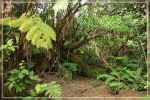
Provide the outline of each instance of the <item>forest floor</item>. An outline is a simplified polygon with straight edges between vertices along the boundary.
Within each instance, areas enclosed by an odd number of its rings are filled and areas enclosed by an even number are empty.
[[[46,75],[43,79],[43,81],[47,82],[54,81],[55,81],[62,86],[63,92],[63,97],[145,97],[147,95],[147,91],[138,91],[131,89],[129,89],[127,88],[120,91],[119,94],[115,95],[112,94],[110,89],[108,89],[104,86],[104,82],[102,81],[101,81],[99,86],[97,87],[93,87],[90,83],[94,81],[95,80],[91,78],[87,78],[83,76],[76,76],[72,78],[74,79],[70,82],[65,81],[61,78],[55,75],[48,75],[50,74]]]

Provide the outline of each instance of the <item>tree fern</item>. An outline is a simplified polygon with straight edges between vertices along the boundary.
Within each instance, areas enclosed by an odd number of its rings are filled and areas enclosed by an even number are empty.
[[[4,18],[0,20],[0,25],[7,25],[11,22],[11,18],[9,17],[5,18]]]
[[[18,19],[14,20],[9,23],[9,26],[13,28],[17,28],[18,27],[24,22],[28,20],[28,19],[25,13]]]
[[[35,14],[31,16],[30,17],[28,13],[26,14],[24,13],[21,17],[15,20],[11,21],[8,25],[13,28],[17,28],[18,27],[21,32],[25,32],[27,33],[26,38],[29,41],[38,48],[43,48],[48,49],[52,48],[52,40],[56,41],[56,35],[54,31],[49,25],[45,24],[39,16],[40,15]],[[3,23],[5,20],[5,24],[7,24],[8,23],[10,19],[8,17],[7,19],[3,19]],[[1,20],[0,23],[2,23]]]
[[[31,20],[27,20],[26,22],[22,23],[19,29],[21,32],[26,32],[30,30],[30,29],[33,25],[33,21]]]

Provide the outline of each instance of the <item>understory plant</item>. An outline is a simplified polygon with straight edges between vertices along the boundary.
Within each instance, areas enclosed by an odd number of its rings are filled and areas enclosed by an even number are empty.
[[[36,84],[35,89],[37,94],[40,94],[45,93],[45,96],[47,96],[51,98],[60,99],[57,97],[60,97],[62,93],[62,90],[60,85],[58,83],[57,85],[55,81],[51,81],[50,83]]]
[[[61,63],[63,64],[59,65],[59,71],[60,75],[67,79],[67,81],[71,81],[72,80],[73,72],[77,71],[77,64],[76,63],[64,62],[66,63]]]
[[[9,39],[6,44],[3,44],[0,49],[4,51],[2,52],[6,52],[4,54],[6,53],[7,54],[11,52],[14,52],[16,50],[14,49],[18,47],[16,46],[14,46],[13,43],[13,39]]]
[[[97,80],[101,79],[104,80],[105,80],[105,82],[106,86],[112,90],[114,91],[112,92],[116,94],[120,92],[118,91],[122,89],[126,86],[133,88],[135,88],[137,90],[141,90],[145,89],[146,84],[147,86],[146,77],[142,77],[142,68],[138,68],[137,70],[133,71],[130,70],[125,67],[126,68],[121,68],[113,70],[110,74],[101,74],[97,76]]]
[[[55,84],[57,83],[54,81],[53,81],[49,83],[47,83],[35,84],[35,88],[33,89],[30,87],[32,89],[28,90],[28,86],[30,85],[34,85],[31,83],[34,81],[39,81],[41,80],[38,75],[35,75],[33,71],[31,71],[26,68],[25,67],[24,61],[22,61],[19,65],[19,69],[13,69],[8,72],[8,79],[6,81],[5,86],[8,88],[9,92],[13,92],[15,94],[20,95],[18,96],[26,94],[30,95],[27,97],[36,97],[43,93],[44,92],[45,92],[45,96],[51,97],[55,98],[53,97],[60,97],[62,93],[62,90],[59,84]]]
[[[33,82],[31,81],[36,81],[40,80],[37,74],[36,76],[33,71],[31,71],[26,68],[25,69],[24,62],[23,60],[19,65],[19,69],[15,69],[15,68],[9,71],[8,70],[8,75],[7,75],[8,77],[6,81],[5,86],[7,86],[9,91],[11,91],[16,94],[23,93],[24,93],[23,91],[27,89],[27,85],[28,86]]]

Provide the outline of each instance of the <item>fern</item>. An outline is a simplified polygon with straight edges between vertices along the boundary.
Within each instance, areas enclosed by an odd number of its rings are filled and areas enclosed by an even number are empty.
[[[61,86],[55,83],[57,82],[53,81],[49,83],[40,84],[36,84],[35,89],[38,95],[39,94],[43,92],[45,92],[45,96],[54,97],[52,98],[60,97],[62,93],[62,89],[59,87]]]
[[[109,77],[111,75],[106,74],[102,74],[97,76],[97,80],[101,79],[105,79]]]
[[[135,71],[134,72],[135,77],[140,77],[142,72],[142,68],[140,67]]]
[[[27,33],[26,38],[29,41],[38,48],[43,48],[48,49],[52,48],[52,40],[56,41],[56,34],[52,28],[48,25],[43,22],[39,15],[35,14],[31,16],[30,17],[28,13],[26,14],[24,13],[21,17],[15,20],[11,21],[8,25],[13,28],[15,28],[19,27],[19,29],[21,32],[25,32]],[[5,22],[5,24],[9,22],[8,21],[7,22],[8,18],[7,19]]]
[[[21,32],[26,32],[30,30],[30,29],[33,25],[33,21],[31,20],[27,20],[26,22],[22,23],[19,29]]]
[[[9,17],[5,18],[4,18],[0,20],[0,25],[7,25],[11,22],[11,18]]]
[[[73,72],[77,71],[77,64],[73,63],[65,62],[66,63],[61,63],[63,64],[59,65],[59,71],[60,75],[62,75],[69,81],[71,81],[72,80]]]
[[[77,64],[73,63],[66,62],[61,65],[63,66],[67,69],[71,70],[72,71],[77,71]]]
[[[110,76],[106,79],[105,84],[111,83],[109,82],[113,81],[116,81],[117,80],[114,76]]]
[[[39,16],[32,16],[32,20],[30,21],[29,19],[30,25],[27,26],[30,26],[31,24],[32,27],[27,33],[26,39],[29,41],[31,41],[32,44],[37,46],[37,48],[45,48],[47,49],[52,48],[52,40],[56,41],[54,40],[56,40],[56,35],[54,31],[51,27],[44,23],[43,22],[40,18]],[[33,27],[32,24],[35,23],[35,24]],[[29,27],[25,28],[28,29],[28,28]],[[36,20],[38,21],[35,21]]]
[[[128,56],[122,56],[120,57],[115,57],[115,61],[118,62],[122,63],[123,64],[127,64],[129,59]]]
[[[14,20],[9,23],[9,26],[13,28],[17,28],[18,27],[24,22],[28,20],[27,15],[25,13],[18,19]]]
[[[119,90],[123,88],[124,87],[124,83],[118,81],[114,81],[112,82],[111,82],[108,84],[109,88],[116,89],[114,90]]]

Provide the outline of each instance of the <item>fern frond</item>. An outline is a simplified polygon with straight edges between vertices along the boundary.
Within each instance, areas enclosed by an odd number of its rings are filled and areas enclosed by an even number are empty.
[[[32,28],[31,27],[27,34],[26,38],[29,42],[30,40],[32,44],[37,46],[37,48],[43,48],[47,49],[52,48],[52,40],[54,40],[55,42],[56,38],[56,34],[52,28],[43,22],[42,21],[37,15],[34,16],[36,17],[35,19],[33,15],[32,18],[34,20],[29,23],[31,24],[35,23],[35,24]]]
[[[142,72],[142,68],[140,67],[133,73],[138,77],[140,77]]]
[[[68,69],[72,71],[77,71],[77,64],[76,63],[72,63],[66,62],[61,65],[63,66],[67,69]]]
[[[113,82],[111,82],[107,85],[111,88],[115,88],[113,89],[119,90],[123,88],[124,86],[125,85],[121,82],[115,81]]]
[[[0,19],[0,25],[7,25],[11,22],[11,18],[9,17],[5,18]]]
[[[32,40],[32,39],[35,34],[39,29],[39,27],[37,26],[33,26],[28,32],[26,36],[26,38],[28,41]]]
[[[45,91],[45,96],[54,97],[52,98],[59,97],[60,97],[62,93],[62,90],[59,84],[55,84],[57,83],[54,81],[51,82],[47,84],[37,84],[35,87],[36,92],[39,94]]]
[[[112,76],[110,76],[106,79],[105,84],[107,84],[112,81],[116,81],[116,78]]]
[[[18,27],[27,20],[28,20],[27,16],[24,14],[18,19],[14,20],[9,23],[9,26],[13,28],[17,28]]]
[[[28,19],[26,22],[22,23],[19,29],[21,32],[25,32],[29,31],[29,30],[33,25],[33,24],[32,20]]]
[[[43,48],[48,49],[52,48],[52,40],[56,41],[56,34],[52,28],[48,25],[44,23],[38,14],[35,14],[29,17],[29,16],[28,12],[27,14],[24,14],[18,19],[11,21],[9,24],[10,27],[15,28],[19,27],[19,30],[22,32],[27,32],[26,39],[29,41],[38,48]]]
[[[41,26],[41,30],[44,32],[46,37],[50,37],[52,40],[56,41],[56,35],[54,31],[51,27],[44,23],[40,23],[42,24],[39,26]]]
[[[102,74],[97,76],[97,80],[101,79],[105,79],[109,77],[111,75],[106,74]]]

